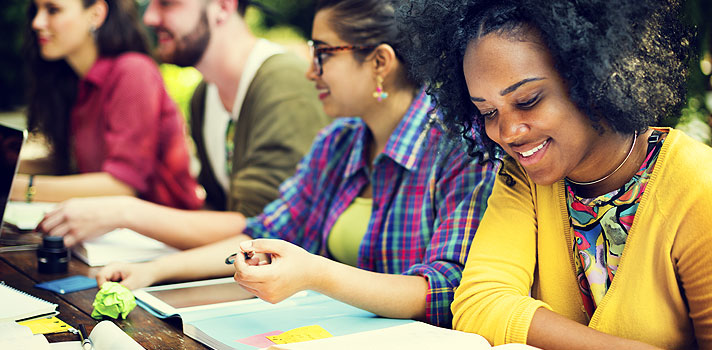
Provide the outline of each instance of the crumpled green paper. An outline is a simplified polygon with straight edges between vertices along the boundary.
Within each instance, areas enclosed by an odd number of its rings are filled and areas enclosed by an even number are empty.
[[[93,309],[91,316],[96,319],[100,319],[106,316],[116,319],[120,316],[125,319],[128,315],[136,306],[135,299],[131,291],[122,285],[116,282],[105,282],[97,294],[93,303]]]

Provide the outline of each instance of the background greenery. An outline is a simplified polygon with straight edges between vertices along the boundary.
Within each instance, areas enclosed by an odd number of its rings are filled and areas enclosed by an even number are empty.
[[[691,61],[688,102],[681,115],[662,120],[662,125],[671,126],[676,125],[700,139],[710,143],[710,132],[712,104],[712,0],[685,0],[685,21],[696,27],[698,34],[697,40],[698,56]],[[24,37],[25,9],[30,0],[0,0],[0,30],[3,34],[0,38],[0,111],[16,111],[24,105],[24,93],[25,85],[23,60],[21,54]],[[313,15],[314,0],[257,0],[261,6],[248,8],[246,20],[255,34],[283,44],[302,55],[306,55],[305,38],[309,37]],[[187,116],[187,104],[195,86],[200,80],[200,73],[193,69],[186,69],[168,65],[162,65],[161,70],[170,93]],[[144,8],[148,0],[138,0],[140,8]]]

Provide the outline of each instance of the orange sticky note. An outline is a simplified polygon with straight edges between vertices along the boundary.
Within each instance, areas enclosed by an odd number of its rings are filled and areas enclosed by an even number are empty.
[[[332,337],[331,334],[319,325],[310,325],[312,326],[307,326],[296,328],[278,335],[268,336],[266,337],[276,344],[285,344],[301,342]]]

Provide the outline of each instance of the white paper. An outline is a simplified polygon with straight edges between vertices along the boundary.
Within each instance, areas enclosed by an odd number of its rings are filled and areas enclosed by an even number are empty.
[[[13,321],[10,322],[4,322],[0,323],[0,349],[7,350],[24,350],[28,349],[39,350],[50,350],[49,343],[43,334],[33,335],[29,327],[20,325]]]
[[[178,250],[161,242],[145,236],[129,229],[122,228],[111,231],[93,240],[83,242],[71,250],[76,257],[90,266],[103,266],[112,262],[139,262],[151,260],[163,255],[177,252]]]
[[[79,341],[67,341],[65,342],[50,343],[49,345],[49,349],[52,350],[84,350],[81,346],[81,342]]]
[[[146,350],[111,321],[104,320],[98,323],[93,329],[88,338],[92,341],[95,350]]]
[[[57,304],[51,303],[14,288],[4,283],[0,283],[0,322],[13,321],[55,313],[56,313]]]
[[[34,230],[47,212],[51,211],[56,205],[56,203],[42,202],[34,202],[30,203],[15,201],[10,201],[8,204],[3,217],[4,221],[14,225],[21,230]]]
[[[347,335],[297,343],[274,345],[269,347],[270,350],[326,350],[330,349],[355,350],[367,349],[371,350],[390,349],[428,350],[435,349],[460,349],[483,350],[492,348],[487,340],[479,335],[438,327],[421,322],[414,322],[403,325]],[[516,349],[523,350],[536,348],[521,344],[506,344],[494,348]]]

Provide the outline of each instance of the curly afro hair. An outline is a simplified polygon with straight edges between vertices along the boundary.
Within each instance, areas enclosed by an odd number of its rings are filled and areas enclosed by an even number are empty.
[[[396,16],[404,39],[409,41],[403,54],[411,74],[429,85],[429,93],[434,96],[448,126],[462,134],[472,150],[475,145],[472,135],[473,129],[481,134],[490,151],[497,147],[484,134],[483,119],[470,101],[463,71],[463,56],[469,42],[491,33],[521,39],[528,28],[537,30],[551,53],[557,70],[568,85],[570,98],[582,112],[590,118],[594,127],[599,128],[602,120],[616,132],[628,134],[643,130],[661,118],[679,113],[684,102],[688,64],[691,52],[691,31],[679,21],[680,4],[675,0],[553,0],[541,1],[517,0],[413,0],[397,9]]]

